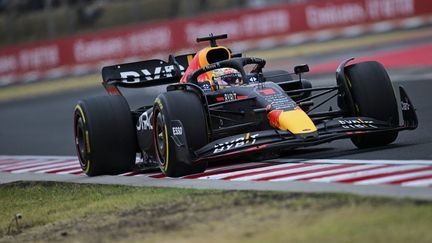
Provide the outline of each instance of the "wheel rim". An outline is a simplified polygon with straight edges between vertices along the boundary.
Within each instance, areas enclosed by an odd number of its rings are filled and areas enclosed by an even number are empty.
[[[161,110],[156,110],[154,116],[155,114],[155,120],[156,124],[154,127],[154,136],[155,144],[157,159],[161,167],[164,168],[166,164],[167,152],[167,144],[166,137],[167,139],[165,119],[160,111]]]
[[[84,124],[82,117],[79,116],[77,119],[76,126],[75,143],[78,153],[80,163],[81,167],[84,171],[87,167],[87,158],[86,147],[87,145],[85,133],[86,132]]]

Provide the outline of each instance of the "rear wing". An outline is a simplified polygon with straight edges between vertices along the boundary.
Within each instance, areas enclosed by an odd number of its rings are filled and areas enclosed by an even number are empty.
[[[110,94],[119,94],[117,87],[135,88],[148,87],[174,83],[178,83],[188,66],[189,60],[191,60],[195,54],[188,54],[186,55],[180,55],[175,57],[170,54],[168,62],[163,60],[155,59],[130,63],[126,63],[103,67],[102,72],[103,84],[104,86]]]
[[[129,63],[120,64],[103,67],[102,70],[103,85],[109,94],[114,95],[122,95],[117,87],[134,88],[139,88],[164,85],[169,84],[178,83],[189,65],[189,62],[192,60],[196,53],[189,54],[174,56],[170,55],[167,62],[163,60],[155,59]],[[241,57],[242,53],[231,54],[232,57]]]

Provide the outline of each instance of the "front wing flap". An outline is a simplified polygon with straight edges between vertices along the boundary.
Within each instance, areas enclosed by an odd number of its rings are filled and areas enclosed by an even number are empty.
[[[236,135],[216,140],[195,151],[196,158],[194,162],[217,160],[232,157],[244,155],[248,153],[265,152],[275,152],[297,148],[317,145],[339,139],[347,138],[359,134],[373,133],[391,131],[397,131],[407,129],[414,129],[413,127],[404,125],[395,127],[385,122],[370,118],[364,117],[344,117],[330,120],[321,124],[317,125],[318,131],[314,133],[301,135],[295,135],[287,131],[273,130],[265,130]],[[408,124],[412,124],[411,120]]]
[[[403,121],[403,123],[396,126],[386,122],[367,117],[345,117],[332,119],[317,125],[317,132],[301,135],[295,135],[287,131],[273,130],[268,130],[252,132],[228,137],[216,140],[195,151],[195,158],[194,162],[207,161],[239,156],[247,153],[258,152],[266,152],[286,150],[302,147],[312,146],[361,134],[409,130],[417,129],[418,124],[418,120],[415,109],[404,88],[399,85],[399,98],[400,110]]]

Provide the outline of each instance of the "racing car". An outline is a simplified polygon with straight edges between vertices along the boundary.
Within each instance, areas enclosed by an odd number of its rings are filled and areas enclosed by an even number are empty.
[[[245,57],[216,42],[220,39],[226,39],[227,35],[211,35],[207,37],[197,38],[197,42],[209,42],[208,46],[195,53],[168,57],[167,61],[155,59],[103,67],[102,72],[103,85],[107,92],[105,96],[87,98],[79,101],[74,110],[74,132],[76,149],[82,170],[89,176],[119,174],[133,170],[137,163],[137,158],[145,165],[159,167],[167,177],[179,177],[205,171],[209,163],[243,157],[253,160],[263,159],[277,155],[284,151],[330,142],[334,140],[348,138],[359,148],[379,147],[395,142],[399,131],[416,129],[418,122],[416,112],[403,86],[394,89],[387,73],[382,64],[372,61],[349,64],[354,58],[343,61],[336,70],[336,83],[327,87],[312,87],[311,82],[301,76],[310,70],[307,64],[295,65],[293,72],[282,70],[264,71],[266,60],[255,57]],[[144,89],[154,86],[166,86],[166,91],[159,94],[153,103],[140,105],[137,109],[131,110],[128,101],[122,93],[123,88]]]

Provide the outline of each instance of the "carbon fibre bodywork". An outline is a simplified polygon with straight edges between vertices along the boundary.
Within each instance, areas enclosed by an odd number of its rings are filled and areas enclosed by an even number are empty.
[[[402,86],[397,89],[399,95],[397,99],[399,117],[391,119],[399,123],[360,115],[352,94],[351,84],[345,72],[346,65],[354,59],[349,59],[341,63],[336,72],[336,81],[334,86],[313,88],[310,81],[301,78],[301,74],[308,71],[307,65],[300,65],[294,68],[294,73],[281,70],[267,72],[263,72],[265,60],[257,58],[241,58],[239,54],[229,54],[229,60],[207,62],[203,67],[192,70],[188,70],[190,61],[200,53],[169,57],[168,62],[156,59],[104,67],[102,73],[104,86],[110,95],[122,95],[118,87],[135,88],[143,88],[168,84],[166,92],[179,91],[190,92],[198,96],[204,110],[207,128],[208,142],[200,148],[193,150],[189,148],[186,135],[194,132],[185,128],[181,120],[174,119],[167,122],[172,129],[166,135],[176,148],[176,160],[186,164],[192,164],[242,156],[277,154],[282,151],[301,147],[317,145],[339,139],[350,138],[365,134],[380,134],[416,128],[418,123],[414,107]],[[137,151],[143,155],[143,159],[151,164],[155,157],[153,104],[142,104],[141,108],[131,111],[136,125],[138,147]],[[240,71],[244,82],[243,85],[224,88],[215,87],[213,83],[197,82],[197,78],[202,74],[221,67],[235,68]],[[338,107],[331,106],[321,112],[316,109],[335,99]],[[246,73],[242,66],[251,64],[257,65],[250,73]],[[281,119],[281,113],[299,113],[294,116],[288,114],[286,119]],[[181,79],[189,82],[179,84]],[[299,78],[291,78],[296,74]],[[306,125],[310,120],[312,125]]]

